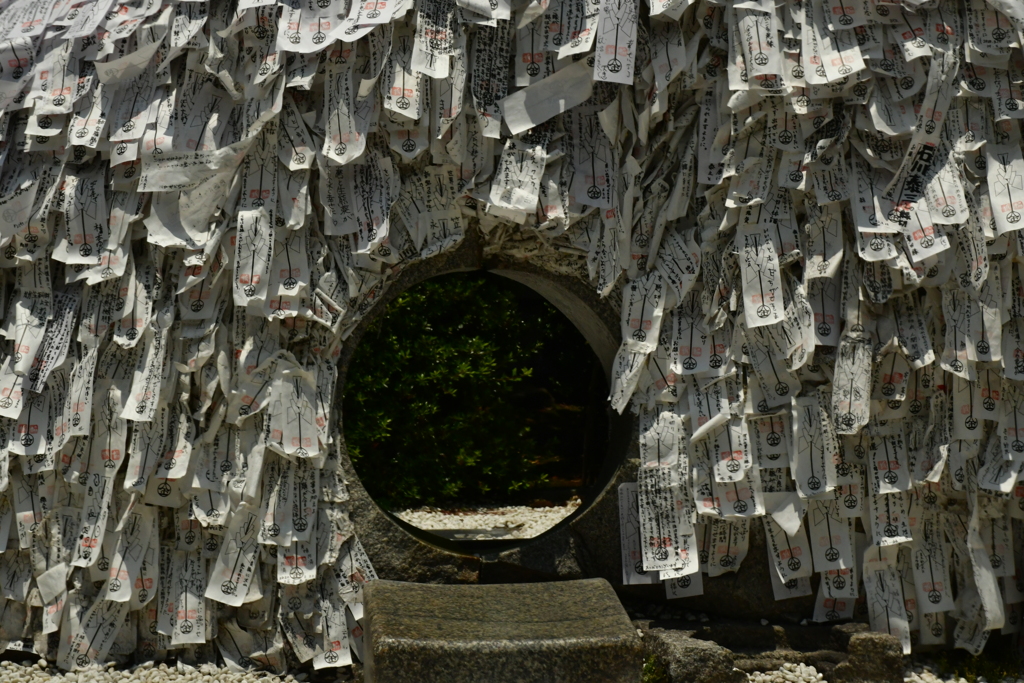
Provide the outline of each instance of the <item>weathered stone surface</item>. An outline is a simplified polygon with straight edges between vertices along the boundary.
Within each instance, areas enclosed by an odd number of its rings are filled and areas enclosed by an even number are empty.
[[[734,667],[749,673],[756,671],[765,672],[781,668],[786,663],[811,665],[829,681],[830,675],[836,666],[847,659],[845,648],[846,641],[840,641],[828,626],[818,624],[805,626],[791,625],[762,625],[757,622],[743,624],[731,621],[721,622],[716,621],[695,633],[699,637],[711,640],[734,650]]]
[[[866,631],[850,636],[847,648],[849,655],[847,661],[836,666],[830,679],[831,683],[900,683],[903,679],[903,656],[901,644],[897,638],[888,634]]]
[[[723,619],[717,619],[692,625],[680,621],[684,628],[692,628],[694,637],[703,640],[710,640],[739,653],[758,653],[776,651],[786,651],[809,652],[821,650],[840,650],[845,651],[849,636],[844,639],[837,636],[834,628],[824,624],[799,625],[795,624],[763,624],[758,621],[747,621]],[[862,627],[866,629],[866,625],[858,624],[851,626]],[[849,634],[860,632],[859,628]],[[654,627],[662,625],[655,622]]]
[[[608,483],[588,501],[581,512],[545,535],[478,557],[466,553],[459,545],[419,531],[383,512],[370,498],[351,464],[343,438],[338,446],[352,501],[350,515],[378,575],[385,579],[437,583],[497,583],[602,577],[615,584],[621,580],[617,507],[617,484],[636,477],[636,420],[629,414],[611,418],[610,440],[599,481]],[[380,302],[355,329],[343,347],[339,360],[338,397],[343,396],[349,361],[368,325],[385,310],[387,304],[403,291],[424,280],[447,273],[485,269],[527,285],[542,294],[577,326],[608,370],[618,345],[619,315],[612,300],[599,298],[589,285],[571,275],[495,254],[484,255],[482,237],[473,229],[455,250],[407,267],[382,295]],[[344,419],[339,408],[334,418],[344,431]]]
[[[569,525],[576,540],[577,556],[584,576],[589,577],[595,576],[604,578],[617,586],[622,583],[621,546],[618,513],[618,487],[621,483],[636,481],[639,464],[638,434],[634,425],[630,424],[630,429],[617,433],[613,430],[610,452],[625,452],[624,459],[619,463],[608,484],[590,507],[572,520]],[[661,592],[660,598],[664,600],[664,587],[659,585]]]
[[[812,614],[814,609],[814,594],[805,597],[776,601],[772,589],[765,534],[763,525],[759,519],[753,519],[750,524],[749,547],[747,554],[738,571],[713,578],[705,576],[703,581],[704,595],[670,601],[673,606],[690,611],[707,613],[733,619],[757,621],[762,618],[798,621]],[[664,600],[664,587],[660,584],[623,587],[622,592],[625,596],[651,602],[660,602]],[[619,541],[617,525],[614,534],[615,543]],[[811,583],[816,588],[819,578],[815,577]]]
[[[660,629],[656,628],[645,632],[643,641],[645,656],[653,658],[667,672],[669,683],[743,683],[746,679],[746,673],[734,667],[734,656],[731,651],[713,642],[691,638],[692,631]]]
[[[850,639],[856,634],[870,632],[869,624],[857,622],[846,623],[834,625],[831,629],[832,637],[839,646],[844,651],[848,648]]]
[[[498,680],[519,683],[558,681],[562,683],[636,683],[642,666],[642,648],[639,637],[607,581],[598,579],[565,582],[503,585],[428,585],[386,581],[370,582],[365,589],[365,679],[367,683],[491,683]]]
[[[867,623],[850,623],[832,626],[821,624],[762,624],[758,621],[725,620],[717,619],[707,622],[673,620],[639,619],[632,623],[644,633],[645,653],[658,657],[663,668],[670,670],[669,662],[675,659],[685,663],[676,667],[670,681],[730,680],[731,667],[750,673],[776,670],[786,663],[811,665],[831,683],[856,683],[902,681],[902,652],[899,642],[889,635],[871,632]],[[700,662],[699,666],[687,663],[694,658]]]
[[[620,483],[636,480],[636,472],[639,462],[635,438],[625,438],[609,445],[609,453],[626,452],[625,461],[616,461],[611,455],[606,462],[606,468],[615,470],[598,477],[602,480],[611,479],[590,505],[569,520],[567,524],[535,539],[531,539],[512,549],[482,556],[481,581],[489,583],[584,578],[602,578],[617,586],[621,581],[621,570],[617,488]],[[659,585],[662,598],[665,590]],[[626,432],[631,436],[636,436],[631,430]],[[629,420],[629,428],[635,420]],[[613,438],[617,436],[613,428]]]

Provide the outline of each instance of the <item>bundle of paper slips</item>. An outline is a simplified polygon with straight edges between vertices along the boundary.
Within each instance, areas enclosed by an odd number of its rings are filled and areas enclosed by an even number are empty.
[[[704,579],[739,570],[760,517],[769,568],[777,600],[816,594],[815,621],[848,620],[862,604],[873,627],[910,643],[954,645],[978,653],[992,632],[1020,630],[1024,585],[1016,578],[1024,556],[1024,195],[1024,5],[1017,0],[408,0],[202,0],[13,0],[0,5],[0,541],[0,648],[33,650],[69,670],[117,658],[221,660],[230,668],[347,665],[360,655],[361,584],[377,577],[351,523],[336,387],[340,348],[405,267],[451,250],[473,232],[490,254],[572,274],[621,309],[622,343],[612,368],[611,406],[638,416],[639,480],[619,489],[624,583],[664,582],[668,598],[698,594]]]

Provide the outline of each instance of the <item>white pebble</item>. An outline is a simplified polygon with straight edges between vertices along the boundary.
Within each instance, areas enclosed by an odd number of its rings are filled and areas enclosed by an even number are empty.
[[[258,676],[250,672],[234,672],[208,663],[197,669],[186,665],[176,668],[161,664],[158,668],[151,664],[127,669],[120,668],[114,663],[109,663],[105,666],[90,666],[74,672],[49,672],[49,665],[43,658],[33,663],[0,662],[0,681],[15,683],[127,683],[131,681],[138,683],[184,683],[188,682],[203,683],[306,683],[309,675],[302,673],[284,678],[262,672]]]
[[[473,510],[453,512],[427,508],[405,510],[394,513],[396,517],[421,529],[432,531],[464,529],[511,529],[510,533],[504,537],[517,539],[534,538],[551,528],[578,509],[581,501],[577,497],[562,506],[539,508],[524,506],[515,506],[480,508]]]
[[[824,680],[823,675],[818,673],[813,666],[796,663],[785,663],[778,670],[767,672],[755,672],[747,677],[748,683],[816,683]]]

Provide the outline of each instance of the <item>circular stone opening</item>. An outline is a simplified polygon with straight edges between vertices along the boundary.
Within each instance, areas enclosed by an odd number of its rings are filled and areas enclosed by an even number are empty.
[[[519,282],[484,271],[437,275],[400,292],[367,327],[348,365],[343,401],[345,444],[359,480],[378,506],[403,521],[449,542],[529,539],[540,535],[585,506],[599,486],[608,449],[607,374],[600,359],[573,323],[538,292]]]

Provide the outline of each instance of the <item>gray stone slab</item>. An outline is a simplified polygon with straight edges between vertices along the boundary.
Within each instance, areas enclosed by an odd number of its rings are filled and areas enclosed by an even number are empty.
[[[454,585],[417,584],[380,580],[365,585],[365,683],[557,683],[637,683],[642,665],[642,648],[640,639],[609,583],[601,578],[572,581],[528,584]]]

